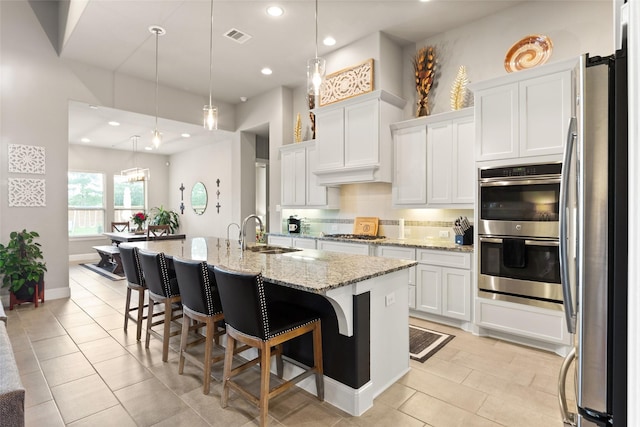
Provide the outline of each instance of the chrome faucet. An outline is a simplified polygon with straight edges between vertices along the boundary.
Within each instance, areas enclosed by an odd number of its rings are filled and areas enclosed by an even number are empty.
[[[234,222],[233,222],[229,224],[227,228],[227,232],[226,245],[228,250],[230,246],[229,231],[229,230],[232,225],[236,225],[234,226],[238,227],[238,243],[241,244],[241,239],[240,232],[241,230],[240,225]]]
[[[259,216],[255,214],[251,214],[244,219],[242,223],[241,232],[241,247],[242,251],[246,250],[246,223],[247,223],[249,219],[254,218],[259,222],[261,232],[265,231],[264,230],[264,227],[262,221]]]

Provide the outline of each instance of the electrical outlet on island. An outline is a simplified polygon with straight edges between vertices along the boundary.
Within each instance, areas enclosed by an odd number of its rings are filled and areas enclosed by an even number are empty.
[[[448,230],[443,230],[439,231],[439,237],[442,238],[449,238],[450,236],[450,234]]]
[[[331,230],[332,232],[336,232],[338,230],[338,226],[336,225],[331,225]]]

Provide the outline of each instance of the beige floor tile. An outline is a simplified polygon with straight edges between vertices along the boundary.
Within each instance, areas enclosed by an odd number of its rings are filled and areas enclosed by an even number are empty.
[[[45,323],[37,324],[33,324],[24,328],[30,340],[33,342],[66,335],[66,331],[54,318],[53,320]]]
[[[83,312],[74,301],[70,298],[60,299],[47,301],[46,307],[49,311],[55,315],[65,315],[69,314]]]
[[[118,404],[117,399],[98,375],[93,375],[50,388],[65,423],[69,423],[86,417],[95,414]]]
[[[188,408],[183,401],[156,378],[151,378],[116,391],[115,394],[127,411],[139,425],[153,425]]]
[[[453,405],[434,398],[421,393],[416,393],[399,409],[404,413],[422,421],[430,426],[437,427],[499,427],[499,424]],[[516,423],[513,427],[519,426]]]
[[[242,399],[233,399],[227,408],[221,408],[220,403],[221,391],[222,387],[218,384],[213,383],[209,395],[204,395],[201,389],[195,389],[185,394],[181,395],[182,400],[200,416],[214,426],[229,427],[234,427],[243,426],[252,421],[258,414],[257,409]]]
[[[136,359],[130,355],[130,353],[94,364],[94,367],[111,390],[115,391],[153,377],[153,374]]]
[[[462,383],[472,371],[470,368],[453,363],[446,360],[439,359],[435,357],[431,357],[422,363],[411,359],[410,364],[411,369],[417,369],[426,371],[447,379],[454,382]]]
[[[35,372],[40,370],[40,366],[34,352],[30,347],[25,350],[19,351],[14,351],[14,355],[18,368],[20,375],[24,375],[30,373]]]
[[[396,409],[406,402],[412,395],[416,393],[415,389],[411,388],[397,382],[393,384],[386,390],[382,393],[374,400],[374,404],[380,403],[393,408]]]
[[[333,409],[316,402],[305,405],[294,411],[283,419],[279,420],[284,426],[306,426],[310,427],[317,426],[333,426],[344,418]]]
[[[68,333],[77,344],[82,344],[87,342],[94,341],[100,339],[109,337],[109,334],[99,325],[94,322],[93,323],[69,328],[67,330]]]
[[[123,329],[124,325],[124,315],[120,313],[111,314],[106,316],[100,316],[95,318],[95,321],[103,328],[108,331],[108,330],[119,329]]]
[[[81,311],[63,315],[56,316],[58,320],[63,327],[68,330],[75,327],[85,325],[91,324],[95,323],[91,317],[85,313]]]
[[[124,314],[122,317],[122,327],[106,331],[107,333],[119,342],[123,346],[135,345],[138,342],[136,336],[136,323],[130,320],[128,326],[128,330],[126,333],[124,330]],[[141,342],[144,342],[145,333],[145,329],[146,323],[143,323],[143,327],[141,337]]]
[[[351,426],[374,427],[389,427],[393,426],[412,427],[422,427],[425,422],[399,411],[382,403],[378,404],[377,404],[362,415],[358,417],[352,417],[344,418],[337,423],[336,426]]]
[[[190,363],[186,362],[182,376],[178,372],[178,357],[165,363],[153,366],[149,368],[153,375],[179,395],[183,394],[195,389],[202,389],[204,371]],[[213,378],[210,383],[214,383]]]
[[[18,328],[14,328],[11,334],[7,330],[11,345],[14,352],[18,352],[28,350],[32,350],[32,346],[28,336],[22,327]]]
[[[67,335],[51,338],[39,341],[33,342],[34,351],[39,361],[41,362],[48,359],[79,351],[79,349],[71,338]]]
[[[40,404],[25,408],[25,427],[40,427],[44,426],[49,427],[62,427],[65,425],[59,412],[58,408],[53,400],[49,400]]]
[[[41,363],[43,373],[50,387],[53,387],[71,381],[91,375],[95,374],[95,370],[80,351],[66,355],[46,360]]]
[[[41,371],[37,371],[25,375],[21,375],[21,381],[25,390],[25,408],[27,408],[52,400],[52,394],[43,374]]]
[[[94,364],[127,354],[126,349],[119,344],[116,340],[109,336],[110,337],[84,343],[79,345],[80,350],[82,351],[90,362]]]
[[[523,385],[529,385],[533,382],[534,373],[520,368],[509,363],[501,363],[498,356],[492,357],[489,355],[480,355],[464,351],[460,351],[451,361],[455,363],[472,369],[477,370]]]
[[[415,369],[412,370],[401,378],[400,383],[436,398],[450,403],[472,413],[477,411],[487,397],[485,393],[463,384],[459,384],[428,372]]]
[[[492,420],[505,426],[530,427],[538,427],[542,426],[549,427],[564,427],[560,415],[559,408],[555,414],[544,413],[529,405],[523,406],[509,399],[490,396],[479,410],[477,414]]]
[[[228,424],[220,424],[217,419],[212,419],[210,423],[206,421],[192,409],[189,408],[167,418],[153,425],[153,427],[206,427],[213,425],[228,426]]]
[[[112,407],[91,415],[69,424],[69,427],[135,427],[136,423],[121,405],[117,405]]]
[[[166,362],[162,362],[162,342],[154,337],[150,337],[149,348],[145,348],[144,340],[145,334],[143,330],[142,340],[131,345],[126,346],[126,350],[136,358],[142,364],[147,367],[151,367],[157,365],[161,365]],[[167,360],[174,360],[179,357],[178,352],[170,347]]]
[[[99,300],[94,304],[86,305],[80,305],[83,310],[88,314],[94,318],[102,316],[117,315],[118,313],[114,308],[103,302]],[[95,296],[91,296],[88,300],[96,300],[97,298]]]

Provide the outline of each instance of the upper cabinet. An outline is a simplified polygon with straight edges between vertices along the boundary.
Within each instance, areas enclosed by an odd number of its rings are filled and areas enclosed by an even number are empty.
[[[314,172],[318,179],[318,185],[335,185],[351,183],[376,182],[392,182],[392,150],[390,124],[400,120],[405,101],[385,91],[376,91],[313,110],[316,116],[317,137],[317,162]]]
[[[400,122],[392,125],[394,158],[394,174],[392,188],[392,201],[394,206],[401,207],[473,208],[474,198],[475,172],[474,150],[475,128],[472,108],[460,110]]]
[[[315,169],[315,165],[317,161],[317,153],[315,140],[301,143],[291,144],[280,147],[281,157],[281,205],[286,208],[299,208],[304,207],[334,209],[339,208],[340,197],[339,188],[322,186],[317,183],[317,178],[311,171]]]
[[[569,121],[575,108],[574,91],[574,68],[577,61],[571,60],[510,74],[506,76],[472,85],[475,97],[476,139],[476,160],[480,161],[562,154],[567,136]]]

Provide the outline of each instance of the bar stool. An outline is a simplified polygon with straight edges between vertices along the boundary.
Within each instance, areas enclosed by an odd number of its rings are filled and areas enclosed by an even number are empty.
[[[164,253],[156,253],[143,250],[138,250],[139,258],[148,292],[149,299],[145,345],[145,348],[149,348],[150,335],[153,335],[163,341],[163,351],[162,359],[165,363],[168,358],[169,338],[179,334],[180,330],[171,331],[171,322],[181,318],[181,313],[177,314],[174,312],[181,311],[181,307],[177,305],[174,309],[174,304],[179,304],[181,300],[176,278],[170,276],[167,260]],[[164,314],[163,318],[153,322],[155,304],[164,304]],[[163,323],[163,332],[161,333],[153,330],[152,328]]]
[[[125,304],[124,331],[127,332],[128,322],[130,319],[136,322],[136,339],[139,341],[141,337],[142,325],[143,321],[146,317],[143,312],[145,307],[145,293],[147,289],[144,280],[141,269],[137,248],[124,245],[119,247],[120,251],[120,255],[127,283],[127,292]],[[138,303],[136,307],[131,307],[131,299],[132,291],[138,292]],[[137,311],[137,315],[133,316],[130,312]]]
[[[260,426],[266,426],[267,420],[269,399],[282,393],[304,378],[315,374],[316,378],[317,398],[324,400],[321,324],[318,314],[296,305],[283,302],[269,303],[266,299],[262,274],[247,274],[225,270],[219,267],[213,267],[225,317],[227,335],[223,379],[223,391],[220,405],[226,408],[228,401],[229,389],[232,388],[249,401],[257,405],[260,411]],[[282,343],[310,332],[313,334],[313,344],[314,366],[308,367],[294,360],[288,360],[304,370],[301,374],[273,388],[269,388],[271,355],[276,355],[278,377],[282,378]],[[258,397],[232,378],[256,363],[260,363],[260,392]],[[260,356],[232,369],[233,350],[237,341],[257,349]]]
[[[224,317],[214,275],[210,273],[205,262],[191,261],[174,258],[174,267],[182,301],[182,310],[183,314],[179,366],[179,374],[183,374],[185,359],[204,369],[204,379],[203,394],[208,394],[210,389],[211,365],[216,362],[223,360],[224,356],[211,357],[214,343],[219,345],[219,337],[225,333],[225,329],[218,326],[219,322],[223,321]],[[202,342],[205,341],[205,349],[204,362],[193,355],[186,352],[188,346]],[[187,342],[189,331],[202,328],[206,326],[206,336],[189,344]],[[191,319],[194,324],[189,326]]]

